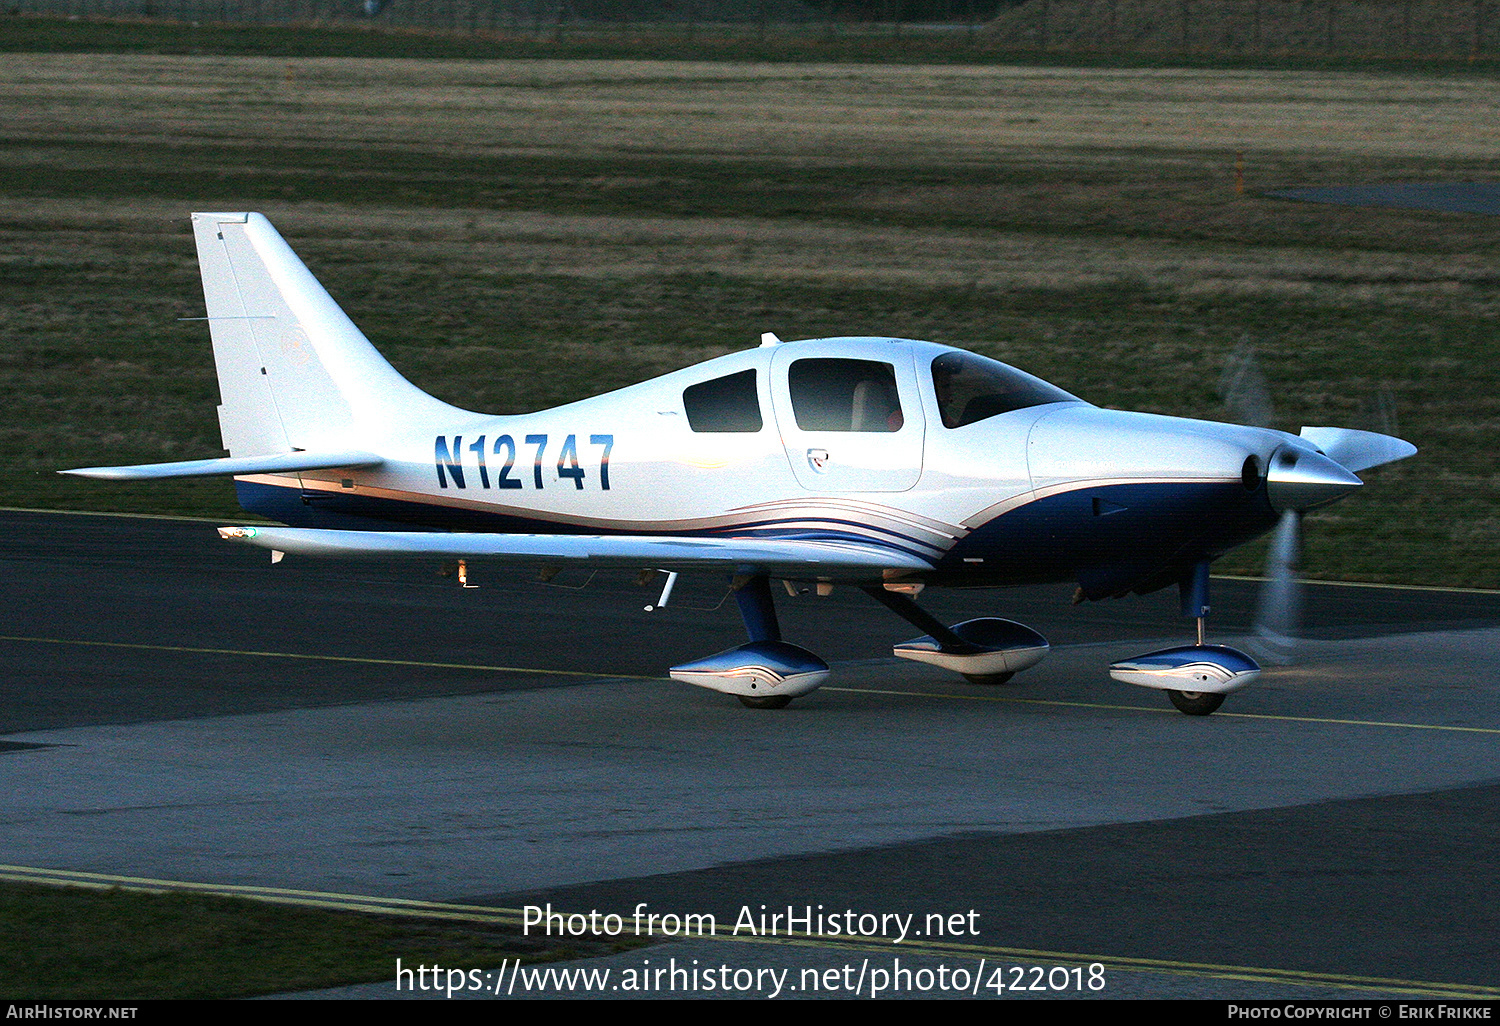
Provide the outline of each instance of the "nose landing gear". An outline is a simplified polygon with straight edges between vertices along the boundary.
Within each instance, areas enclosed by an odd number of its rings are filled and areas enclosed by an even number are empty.
[[[1208,561],[1197,564],[1179,583],[1184,615],[1196,618],[1198,644],[1161,650],[1112,664],[1109,671],[1112,678],[1123,682],[1165,691],[1175,708],[1187,715],[1204,716],[1211,714],[1221,706],[1226,695],[1247,685],[1260,675],[1260,667],[1249,656],[1231,647],[1205,644],[1205,618],[1208,611]]]

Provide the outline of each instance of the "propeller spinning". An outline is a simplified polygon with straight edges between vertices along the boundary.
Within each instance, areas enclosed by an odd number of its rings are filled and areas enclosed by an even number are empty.
[[[1285,445],[1274,453],[1267,474],[1268,497],[1281,517],[1273,535],[1252,628],[1257,657],[1267,663],[1284,666],[1294,661],[1303,610],[1302,586],[1295,573],[1300,565],[1302,517],[1306,511],[1335,500],[1362,483],[1355,472],[1414,455],[1416,447],[1392,435],[1354,429],[1327,427],[1302,427],[1301,437],[1319,450],[1317,454]],[[1218,390],[1236,420],[1259,427],[1271,427],[1275,408],[1252,346],[1244,340],[1229,354]],[[1395,431],[1393,404],[1388,389],[1380,395],[1381,427]]]

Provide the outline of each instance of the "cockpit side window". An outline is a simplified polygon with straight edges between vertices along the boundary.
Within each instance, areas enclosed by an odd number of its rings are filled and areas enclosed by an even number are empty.
[[[999,362],[970,353],[950,352],[935,358],[931,366],[934,387],[943,424],[949,428],[957,428],[1015,410],[1057,402],[1077,401],[1076,397],[1040,379]]]
[[[789,368],[788,385],[797,426],[803,431],[879,432],[898,432],[904,423],[893,365],[886,362],[831,358],[808,358],[794,361]]]
[[[690,427],[694,432],[749,433],[759,432],[763,425],[756,380],[756,370],[750,369],[687,387],[683,394],[683,404]]]

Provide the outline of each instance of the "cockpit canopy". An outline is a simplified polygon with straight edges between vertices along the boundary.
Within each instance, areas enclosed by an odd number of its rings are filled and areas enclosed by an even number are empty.
[[[1052,403],[1078,401],[1077,397],[1038,378],[994,360],[968,352],[952,351],[936,357],[931,364],[932,378],[943,425],[949,428],[958,428],[1011,411]]]
[[[965,351],[921,343],[887,339],[835,339],[802,341],[789,348],[772,391],[783,385],[787,410],[798,431],[898,435],[910,420],[920,426],[924,418],[914,376],[927,358],[940,419],[945,428],[958,429],[1011,411],[1060,402],[1078,402],[1077,397],[1045,381],[997,361]],[[760,371],[752,366],[683,387],[682,404],[690,429],[696,433],[760,433],[769,419],[762,413]],[[910,346],[916,363],[903,361],[891,344]],[[759,353],[736,356],[741,363]]]

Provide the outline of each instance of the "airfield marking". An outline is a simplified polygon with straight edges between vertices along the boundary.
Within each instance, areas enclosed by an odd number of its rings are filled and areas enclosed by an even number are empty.
[[[1490,595],[1500,595],[1500,590],[1493,589],[1382,583],[1374,582],[1342,581],[1315,579],[1296,579],[1296,583],[1324,587],[1337,587],[1396,590],[1401,591],[1438,592],[1457,594]],[[1214,574],[1212,579],[1264,583],[1270,579],[1263,576],[1245,575],[1224,575]]]
[[[150,651],[323,661],[377,665],[398,666],[577,677],[606,680],[658,681],[663,678],[550,669],[453,663],[265,651],[240,650],[69,639],[25,636],[0,635],[0,641],[6,641]]]
[[[1380,990],[1403,995],[1478,1000],[1500,998],[1500,987],[1359,976],[1308,971],[1079,953],[1008,947],[959,944],[904,940],[900,949],[915,954],[969,958],[984,961],[994,957],[1057,964],[1102,964],[1107,971],[1150,973],[1205,979],[1219,979],[1350,990]],[[830,947],[889,954],[894,948],[892,942],[846,938],[831,940],[796,934],[784,938],[740,937],[725,936],[706,939],[806,947]]]
[[[0,880],[56,886],[70,886],[99,890],[117,889],[145,893],[197,893],[225,897],[237,897],[273,903],[390,915],[509,925],[521,925],[522,910],[428,901],[247,885],[213,884],[9,865],[0,865]]]
[[[1165,715],[1180,715],[1175,709],[1163,707],[1144,707],[1059,700],[1031,699],[1005,696],[941,693],[887,689],[842,687],[824,685],[820,690],[864,694],[873,694],[958,700],[1051,706],[1151,713]],[[1433,724],[1375,721],[1268,714],[1225,712],[1214,712],[1214,717],[1378,727],[1418,729],[1486,734],[1500,734],[1500,728],[1491,728]]]
[[[665,678],[538,668],[388,659],[250,650],[238,650],[23,636],[0,635],[0,641],[232,656],[339,662],[346,663],[572,677],[601,680],[661,681]],[[824,691],[1033,705],[1173,715],[1177,710],[1161,707],[1146,707],[1058,700],[1032,699],[991,695],[979,695],[833,686],[823,686]],[[1500,735],[1500,728],[1471,727],[1466,726],[1230,712],[1215,712],[1215,716],[1225,718],[1427,730]]]
[[[1233,965],[933,941],[908,940],[898,949],[915,954],[986,960],[993,958],[1075,964],[1099,963],[1111,970],[1351,990],[1380,990],[1404,995],[1479,1000],[1500,999],[1500,987]],[[418,918],[516,926],[524,922],[521,909],[248,885],[213,884],[0,864],[0,880],[55,886],[126,890],[147,893],[196,893],[289,905]],[[889,954],[896,948],[888,939],[866,940],[845,937],[832,940],[797,932],[774,938],[713,934],[687,939],[844,949]]]

